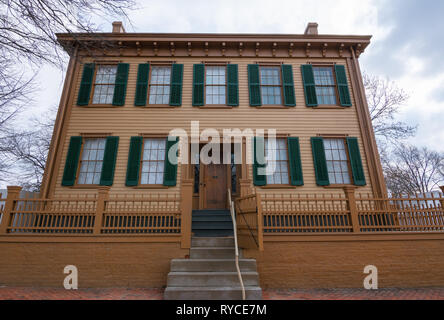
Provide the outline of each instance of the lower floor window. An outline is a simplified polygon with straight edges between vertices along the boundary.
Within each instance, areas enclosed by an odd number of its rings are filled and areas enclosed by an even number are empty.
[[[324,139],[324,143],[325,153],[330,184],[351,184],[350,178],[349,167],[346,149],[345,148],[345,143],[344,139]]]
[[[78,184],[99,184],[101,175],[106,139],[104,138],[88,138],[84,140],[83,149],[81,159],[79,176],[78,180]]]
[[[288,159],[287,147],[287,143],[286,139],[276,139],[276,144],[269,144],[269,139],[265,139],[265,154],[267,158],[267,184],[289,184]],[[274,153],[274,157],[272,158],[270,153]],[[268,172],[268,170],[272,170],[272,172]]]
[[[164,138],[144,138],[143,153],[141,171],[141,184],[163,184],[164,168],[165,154],[166,142]]]

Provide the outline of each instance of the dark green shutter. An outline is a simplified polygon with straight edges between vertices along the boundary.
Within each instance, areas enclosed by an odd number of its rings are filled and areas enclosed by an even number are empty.
[[[139,64],[138,69],[135,98],[135,106],[146,106],[147,96],[148,85],[149,73],[150,65],[147,63],[143,63],[145,64]]]
[[[351,137],[346,138],[348,149],[354,184],[358,186],[366,186],[366,181],[364,173],[362,161],[361,157],[357,138]]]
[[[323,141],[323,137],[312,137],[311,140],[313,156],[314,165],[317,185],[322,186],[326,186],[330,184],[329,179],[327,166]]]
[[[116,160],[118,148],[119,138],[120,137],[112,136],[107,137],[104,151],[104,155],[102,168],[100,181],[100,185],[107,186],[111,186],[113,183],[115,167]]]
[[[259,186],[265,186],[266,184],[266,175],[260,175],[258,172],[259,168],[264,168],[266,167],[265,160],[265,141],[264,137],[254,137],[253,140],[253,179],[254,185]],[[261,150],[263,151],[259,153],[259,156],[256,152],[256,150]]]
[[[126,90],[128,77],[129,68],[129,64],[125,63],[119,63],[117,67],[113,100],[112,104],[116,106],[123,106],[125,103]]]
[[[341,106],[345,106],[348,107],[352,105],[351,102],[350,94],[347,79],[345,68],[345,66],[341,65],[335,65],[335,70],[336,78],[338,89],[340,101]]]
[[[88,105],[89,103],[90,96],[92,85],[94,75],[95,65],[94,63],[86,63],[83,68],[83,72],[77,100],[77,105],[81,106]]]
[[[169,152],[172,147],[178,142],[178,137],[168,137],[166,141],[165,163],[164,166],[164,176],[163,185],[166,186],[176,186],[177,170],[177,164],[178,158],[176,160],[176,164],[170,162],[169,159]],[[178,149],[177,149],[176,153],[176,157],[178,157]]]
[[[287,137],[288,146],[289,160],[290,167],[290,171],[291,185],[296,186],[300,186],[304,185],[301,161],[299,138],[295,137]]]
[[[204,83],[205,75],[204,77],[205,69],[205,65],[203,64],[194,64],[193,67],[193,79],[192,100],[192,105],[195,106],[203,106],[204,104]]]
[[[227,67],[227,105],[230,106],[238,106],[239,104],[238,82],[238,65],[236,64],[228,64]]]
[[[77,170],[82,142],[82,136],[71,136],[65,164],[65,166],[62,181],[62,186],[74,186],[77,172]]]
[[[296,106],[296,102],[294,84],[292,66],[290,65],[285,65],[285,64],[281,66],[282,72],[283,85],[284,101],[284,105],[287,106]]]
[[[182,102],[182,93],[183,71],[183,64],[172,64],[171,79],[170,97],[169,104],[171,106],[181,106]]]
[[[248,67],[248,78],[249,92],[249,96],[250,106],[261,106],[262,104],[261,99],[260,82],[259,69],[259,65],[255,64],[249,64]]]
[[[304,89],[306,104],[306,106],[310,107],[314,107],[319,105],[318,104],[316,93],[316,89],[314,77],[313,69],[312,65],[302,65],[301,67],[302,77]]]
[[[143,138],[140,136],[133,136],[130,140],[130,145],[128,158],[126,178],[126,186],[137,186],[139,182],[139,170],[142,148]]]

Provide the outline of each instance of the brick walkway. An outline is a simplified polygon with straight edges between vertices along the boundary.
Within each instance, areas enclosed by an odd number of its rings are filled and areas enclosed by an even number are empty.
[[[444,300],[444,288],[415,288],[413,289],[382,289],[375,291],[369,291],[361,289],[313,289],[309,290],[293,289],[270,289],[262,291],[264,300]],[[163,297],[163,289],[154,289],[156,288],[145,289],[105,288],[72,290],[68,291],[60,288],[29,288],[7,287],[0,287],[0,300],[161,300]]]

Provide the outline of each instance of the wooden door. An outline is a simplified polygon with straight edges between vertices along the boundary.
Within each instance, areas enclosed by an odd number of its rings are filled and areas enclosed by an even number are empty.
[[[204,197],[204,209],[223,209],[227,208],[227,165],[223,164],[210,164],[208,165],[201,165],[204,169],[204,181],[203,185]]]

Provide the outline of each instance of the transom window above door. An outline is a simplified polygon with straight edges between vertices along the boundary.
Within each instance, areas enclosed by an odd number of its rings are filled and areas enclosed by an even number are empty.
[[[205,71],[205,85],[206,89],[205,102],[210,105],[214,104],[219,105],[226,105],[226,66],[206,66]]]
[[[328,139],[324,139],[325,156],[327,164],[328,176],[329,176],[330,184],[350,184],[351,182],[349,168],[349,161],[347,155],[345,143],[345,139]]]
[[[112,104],[113,100],[115,85],[117,70],[117,65],[98,65],[97,68],[94,84],[94,92],[92,102],[94,104]]]
[[[171,71],[171,66],[152,66],[151,70],[151,74],[149,96],[149,104],[168,104],[170,95]]]
[[[316,95],[318,100],[318,104],[323,105],[336,105],[337,103],[336,84],[334,76],[333,67],[327,66],[329,67],[313,67],[314,78],[316,87]]]
[[[282,103],[281,90],[282,92],[281,85],[281,74],[280,67],[260,66],[260,76],[261,96],[263,105],[281,105]]]

